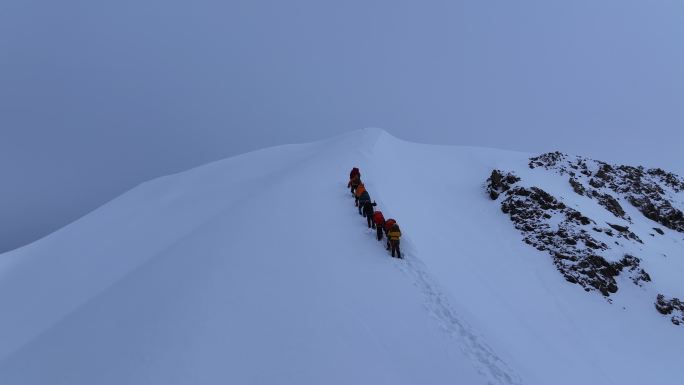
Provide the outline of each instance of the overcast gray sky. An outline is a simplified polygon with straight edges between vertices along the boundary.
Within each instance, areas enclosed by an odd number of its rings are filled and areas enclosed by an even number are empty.
[[[275,144],[309,141],[368,126],[380,127],[404,139],[423,142],[475,145],[539,152],[558,149],[603,159],[661,166],[683,173],[684,109],[684,2],[677,0],[463,0],[438,1],[366,0],[260,0],[238,1],[202,0],[1,0],[0,13],[0,252],[30,242],[68,223],[142,181],[232,155]]]

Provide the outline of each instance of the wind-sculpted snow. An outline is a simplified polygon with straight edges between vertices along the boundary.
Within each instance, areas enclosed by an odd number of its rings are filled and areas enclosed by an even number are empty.
[[[579,202],[571,196],[558,197],[552,195],[539,186],[530,186],[513,172],[494,170],[488,179],[486,188],[491,198],[500,202],[501,210],[510,217],[516,229],[522,233],[524,242],[538,250],[547,252],[552,256],[554,265],[567,281],[581,286],[586,291],[598,291],[607,298],[618,291],[622,282],[630,282],[641,287],[651,282],[651,276],[641,266],[643,258],[651,253],[640,236],[629,228],[636,222],[642,224],[646,221],[651,220],[677,232],[684,232],[684,220],[681,209],[681,193],[684,189],[684,180],[674,174],[658,169],[645,170],[641,167],[618,166],[580,157],[573,157],[557,152],[531,157],[528,165],[531,170],[542,169],[562,177],[568,177],[569,186],[576,195],[593,200],[613,217],[612,221],[596,220],[580,211],[583,205],[575,203],[573,208],[562,201]],[[668,302],[659,294],[656,301],[656,308],[663,314],[678,313],[681,303],[675,298]],[[628,214],[622,204],[626,202],[636,208],[642,216],[636,217]],[[665,234],[659,227],[652,227],[651,237],[661,236]],[[674,314],[671,319],[674,324],[681,324],[681,316]],[[629,281],[620,281],[618,277],[625,275]]]

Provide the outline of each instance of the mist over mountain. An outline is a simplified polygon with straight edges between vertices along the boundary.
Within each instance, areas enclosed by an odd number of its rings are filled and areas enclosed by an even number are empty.
[[[614,163],[661,167],[684,175],[679,147],[684,139],[682,104],[684,100],[684,51],[680,40],[684,32],[684,3],[677,1],[650,2],[627,0],[534,1],[478,0],[417,2],[380,0],[334,2],[314,0],[213,1],[147,0],[104,2],[29,0],[4,0],[0,6],[0,169],[0,252],[24,245],[60,228],[146,180],[268,146],[315,141],[364,127],[381,127],[400,138],[414,142],[492,147],[538,154],[558,150]]]

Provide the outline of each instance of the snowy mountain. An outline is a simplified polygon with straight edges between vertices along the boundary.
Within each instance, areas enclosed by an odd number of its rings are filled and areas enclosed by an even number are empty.
[[[617,278],[626,275],[633,284],[643,288],[648,292],[664,284],[665,290],[676,290],[681,276],[668,271],[673,267],[669,255],[675,257],[675,266],[682,249],[682,235],[684,228],[683,202],[684,180],[663,170],[611,164],[580,157],[571,157],[557,152],[545,154],[530,159],[529,168],[550,170],[553,174],[567,178],[566,191],[556,183],[546,183],[561,199],[536,186],[523,186],[520,178],[511,173],[504,174],[495,169],[488,180],[490,197],[495,200],[504,192],[506,198],[501,201],[502,211],[508,214],[518,230],[524,234],[524,241],[539,250],[549,252],[557,268],[569,282],[579,284],[587,291],[597,290],[607,297],[619,290]],[[670,316],[673,324],[680,325],[684,320],[684,307],[678,299],[659,294],[655,298],[656,310]],[[642,266],[642,261],[657,272],[658,280],[654,282]],[[566,192],[570,186],[574,194]]]
[[[556,153],[541,156],[482,148],[424,145],[401,141],[378,129],[366,129],[317,143],[282,146],[249,153],[144,183],[76,222],[31,245],[0,256],[0,384],[26,385],[167,384],[679,384],[684,373],[684,334],[681,303],[673,299],[684,296],[684,244],[681,214],[684,182],[678,177],[663,171],[624,167]],[[346,186],[349,169],[359,166],[366,187],[386,217],[396,218],[402,227],[404,260],[390,258],[358,212]]]

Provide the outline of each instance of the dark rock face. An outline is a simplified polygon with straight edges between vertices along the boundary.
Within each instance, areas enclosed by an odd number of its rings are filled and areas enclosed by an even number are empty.
[[[584,196],[586,194],[586,190],[582,184],[578,181],[575,179],[571,177],[569,180],[569,182],[576,194]]]
[[[530,158],[529,168],[542,168],[553,171],[561,175],[570,175],[570,183],[577,194],[587,196],[597,200],[600,204],[617,217],[629,220],[618,200],[613,194],[634,206],[646,217],[670,229],[684,233],[684,213],[674,205],[673,194],[684,191],[684,179],[672,173],[667,172],[659,168],[646,170],[642,167],[636,167],[621,165],[615,166],[603,162],[576,157],[571,157],[558,152],[553,152]]]
[[[630,239],[635,241],[639,243],[643,243],[639,237],[634,233],[630,231],[628,226],[624,226],[608,223],[607,223],[610,227],[618,232],[618,237],[621,237],[625,239]]]
[[[624,215],[626,215],[624,210],[618,201],[614,197],[606,193],[602,194],[592,190],[592,196],[597,199],[600,204],[610,212],[617,217],[625,219],[629,219]]]
[[[679,177],[675,174],[667,172],[659,168],[650,169],[646,172],[656,179],[660,181],[669,187],[673,189],[673,191],[678,192],[684,191],[684,181]]]
[[[531,169],[538,167],[542,167],[546,168],[553,167],[565,160],[568,157],[564,154],[557,151],[556,152],[546,153],[536,157],[531,158],[528,164]]]
[[[511,185],[521,180],[514,175],[510,173],[505,174],[498,170],[493,170],[490,176],[487,180],[487,191],[491,199],[494,200],[498,198],[501,193],[509,190]]]
[[[567,176],[573,193],[595,201],[614,217],[615,221],[600,223],[540,188],[527,185],[521,179],[509,172],[494,170],[487,182],[487,190],[491,199],[496,200],[521,234],[524,242],[538,250],[548,253],[557,269],[567,281],[578,285],[588,292],[599,292],[611,302],[610,297],[623,285],[631,283],[640,287],[652,281],[651,277],[641,266],[641,259],[624,251],[625,247],[639,254],[644,253],[644,242],[631,228],[642,228],[632,225],[636,221],[628,215],[625,204],[633,206],[645,217],[675,231],[684,233],[684,203],[678,193],[684,192],[684,179],[676,175],[663,170],[610,164],[581,157],[569,156],[559,152],[553,152],[530,158],[528,165],[530,169],[543,169],[561,176]],[[661,294],[657,298],[655,306],[660,313],[671,316],[673,324],[684,324],[684,304],[677,298],[668,298]],[[666,234],[660,227],[651,227],[659,235]],[[649,233],[651,237],[656,237],[656,233]]]
[[[644,216],[669,228],[680,232],[684,232],[684,216],[680,210],[673,207],[671,202],[663,199],[656,195],[651,195],[650,197],[646,195],[639,196],[635,195],[629,195],[627,198],[630,203],[641,211]]]
[[[657,311],[664,315],[671,315],[671,322],[676,325],[684,324],[684,304],[677,298],[667,298],[662,294],[658,294],[655,304]]]
[[[651,278],[649,274],[644,271],[644,269],[640,268],[640,264],[641,260],[639,258],[629,255],[625,255],[615,266],[620,272],[625,272],[635,285],[641,286],[643,282],[651,282]]]
[[[639,267],[640,259],[626,255],[621,262],[609,262],[598,253],[610,249],[607,244],[593,237],[585,227],[596,224],[592,220],[576,210],[567,206],[545,191],[536,187],[508,186],[501,202],[501,208],[504,213],[508,214],[515,227],[522,232],[524,242],[541,251],[546,251],[552,256],[554,264],[567,281],[580,285],[587,291],[598,291],[607,297],[618,291],[618,285],[615,279],[624,269],[635,284],[651,281],[649,275]],[[593,228],[599,232],[610,231],[606,229]],[[628,232],[628,228],[622,228],[622,232]],[[556,225],[550,224],[553,218]]]

